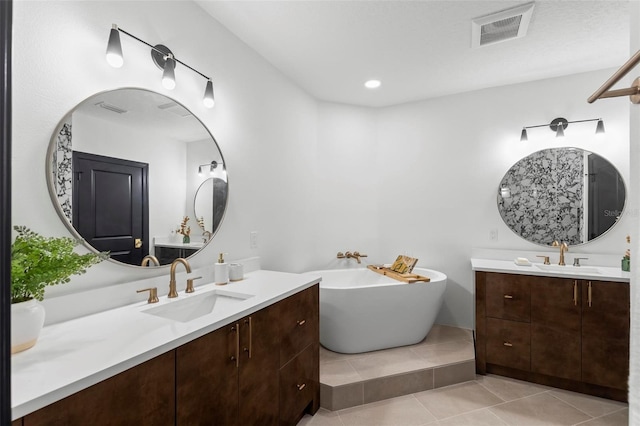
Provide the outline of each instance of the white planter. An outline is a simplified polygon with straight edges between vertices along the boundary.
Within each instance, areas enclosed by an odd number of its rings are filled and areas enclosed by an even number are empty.
[[[14,354],[30,348],[35,345],[43,326],[45,315],[45,309],[37,300],[33,299],[28,301],[11,304],[11,353]]]

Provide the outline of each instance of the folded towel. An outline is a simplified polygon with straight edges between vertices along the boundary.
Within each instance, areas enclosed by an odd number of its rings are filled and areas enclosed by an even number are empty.
[[[523,266],[531,266],[531,263],[527,258],[519,257],[513,260],[516,265]]]

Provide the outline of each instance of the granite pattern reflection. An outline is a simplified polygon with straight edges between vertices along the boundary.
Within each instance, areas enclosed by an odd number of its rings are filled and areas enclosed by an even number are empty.
[[[547,149],[532,154],[521,160],[506,173],[501,183],[501,188],[508,188],[508,196],[498,195],[498,207],[505,222],[513,231],[527,240],[549,245],[555,240],[566,242],[570,245],[575,245],[583,242],[584,221],[583,217],[584,175],[585,171],[583,151],[566,149],[562,150]]]

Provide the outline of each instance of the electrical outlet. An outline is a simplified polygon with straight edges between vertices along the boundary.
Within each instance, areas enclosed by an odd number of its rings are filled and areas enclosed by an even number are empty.
[[[253,231],[251,232],[250,233],[250,249],[257,249],[258,247],[258,233],[257,231]]]
[[[493,228],[489,230],[489,240],[492,241],[498,241],[498,230],[497,228]]]

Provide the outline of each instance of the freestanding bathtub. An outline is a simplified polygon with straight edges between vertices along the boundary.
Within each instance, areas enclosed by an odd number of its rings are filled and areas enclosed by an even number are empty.
[[[429,277],[431,282],[420,282],[409,284],[398,281],[365,268],[357,269],[323,270],[312,272],[322,277],[320,284],[320,341],[323,346],[332,351],[342,353],[358,353],[414,344],[423,340],[430,330],[441,307],[448,276],[435,270],[415,268],[413,273]]]

